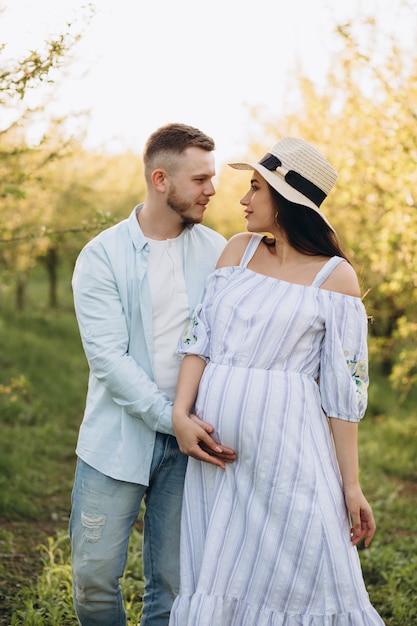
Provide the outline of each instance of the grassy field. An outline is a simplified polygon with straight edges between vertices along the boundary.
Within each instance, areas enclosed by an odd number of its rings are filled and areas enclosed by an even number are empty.
[[[0,314],[0,625],[69,626],[77,624],[72,607],[70,590],[71,584],[67,527],[75,459],[74,450],[85,398],[87,371],[72,308],[69,280],[62,281],[60,310],[47,310],[45,286],[41,278],[32,284],[25,313],[16,314],[8,297],[1,298]],[[371,601],[389,626],[417,626],[417,411],[416,394],[401,405],[385,380],[373,369],[369,409],[360,429],[361,483],[373,506],[378,526],[377,536],[369,549],[359,552]],[[129,559],[124,585],[125,598],[130,626],[138,623],[142,590],[141,569],[141,524],[139,520],[131,541]]]

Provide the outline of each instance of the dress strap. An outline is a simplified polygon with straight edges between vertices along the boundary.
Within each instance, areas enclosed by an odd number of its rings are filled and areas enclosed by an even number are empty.
[[[334,256],[328,260],[318,273],[315,278],[311,286],[314,287],[320,287],[330,275],[337,265],[341,262],[346,260],[338,256]]]
[[[250,239],[240,262],[239,267],[246,267],[252,258],[255,252],[263,238],[263,236],[255,232]]]

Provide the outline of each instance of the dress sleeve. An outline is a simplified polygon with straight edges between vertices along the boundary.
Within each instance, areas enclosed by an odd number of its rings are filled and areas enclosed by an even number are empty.
[[[177,353],[180,360],[181,360],[187,355],[193,354],[202,357],[207,363],[209,360],[209,347],[210,343],[208,330],[204,321],[204,313],[203,304],[199,304],[195,309],[192,315],[183,335],[180,340]]]
[[[365,307],[360,299],[353,297],[331,292],[328,312],[326,318],[326,330],[322,348],[321,357],[319,383],[323,408],[327,416],[338,418],[352,422],[358,422],[364,416],[367,405],[367,393],[369,381],[368,372],[368,350],[367,345],[368,323]]]
[[[202,303],[198,304],[191,316],[188,324],[180,340],[177,352],[180,361],[187,355],[192,354],[197,355],[204,359],[206,363],[209,361],[210,349],[211,325],[210,320],[213,300],[221,279],[219,271],[216,271],[208,277],[207,281],[205,294]]]

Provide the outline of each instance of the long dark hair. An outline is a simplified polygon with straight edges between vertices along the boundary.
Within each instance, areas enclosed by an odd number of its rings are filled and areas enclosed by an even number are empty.
[[[313,256],[340,256],[350,263],[348,258],[341,248],[336,235],[321,217],[321,216],[312,209],[305,206],[296,204],[286,199],[273,188],[269,185],[271,193],[276,209],[276,220],[279,227],[281,227],[289,244],[297,250],[302,253]]]

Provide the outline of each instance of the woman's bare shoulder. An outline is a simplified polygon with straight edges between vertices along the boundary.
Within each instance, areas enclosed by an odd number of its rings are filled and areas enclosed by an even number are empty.
[[[239,265],[245,250],[252,236],[252,233],[244,232],[232,236],[226,245],[217,263],[217,268],[232,266],[237,266]]]
[[[356,297],[361,297],[361,292],[357,275],[353,267],[346,260],[338,264],[327,279],[323,284],[322,287],[331,291],[333,291]]]

